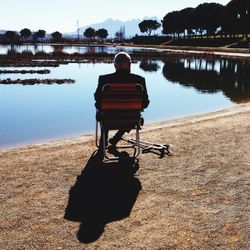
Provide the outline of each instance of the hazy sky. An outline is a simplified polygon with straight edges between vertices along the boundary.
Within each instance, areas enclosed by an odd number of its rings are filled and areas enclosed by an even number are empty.
[[[138,18],[157,16],[160,20],[169,12],[175,10],[180,10],[187,7],[195,7],[201,3],[208,2],[215,2],[225,5],[231,0],[125,0],[121,1],[117,0],[1,0],[0,9],[0,29],[9,30],[15,30],[19,31],[24,28],[28,28],[32,31],[36,31],[39,29],[43,29],[47,32],[52,32],[56,31],[65,32],[71,32],[77,30],[77,20],[79,20],[79,26],[82,27],[94,23],[101,22],[109,18],[122,20],[123,21]]]

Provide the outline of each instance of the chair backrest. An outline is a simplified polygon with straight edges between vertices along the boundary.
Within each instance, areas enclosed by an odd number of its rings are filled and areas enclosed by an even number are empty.
[[[133,129],[137,126],[139,121],[141,117],[141,113],[143,100],[143,87],[141,84],[131,83],[111,83],[103,86],[102,90],[101,99],[101,120],[105,128],[110,130],[115,129]]]

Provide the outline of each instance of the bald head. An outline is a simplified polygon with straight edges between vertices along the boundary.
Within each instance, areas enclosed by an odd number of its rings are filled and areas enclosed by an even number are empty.
[[[130,73],[131,58],[128,53],[123,52],[119,52],[119,53],[115,55],[114,60],[114,65],[117,71],[117,69],[124,69],[129,71]]]

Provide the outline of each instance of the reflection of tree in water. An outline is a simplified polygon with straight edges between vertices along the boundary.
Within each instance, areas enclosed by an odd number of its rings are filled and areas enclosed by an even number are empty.
[[[94,46],[91,46],[87,47],[87,53],[91,54],[95,54],[96,52],[96,47]]]
[[[63,53],[64,47],[63,45],[57,45],[53,46],[53,53]]]
[[[250,60],[233,60],[225,59],[205,61],[206,60],[199,58],[194,59],[178,59],[174,61],[164,61],[163,74],[166,78],[172,82],[181,84],[187,87],[191,86],[202,92],[211,93],[222,91],[232,101],[237,103],[241,103],[250,101]]]
[[[17,53],[16,49],[10,48],[12,49],[8,49],[7,51],[7,55],[12,55],[17,54]]]
[[[141,61],[141,62],[139,66],[141,69],[147,72],[156,72],[160,67],[156,61],[150,60],[145,60]]]
[[[224,60],[221,62],[220,69],[220,73],[221,79],[220,79],[223,83],[223,90],[224,94],[230,98],[233,101],[237,103],[241,103],[250,101],[250,62],[249,60],[243,61],[245,60],[240,61],[232,60]]]

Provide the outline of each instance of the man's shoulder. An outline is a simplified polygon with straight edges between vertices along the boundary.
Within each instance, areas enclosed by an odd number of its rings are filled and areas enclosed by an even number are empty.
[[[136,82],[142,84],[146,83],[145,82],[145,78],[140,75],[132,73],[131,72],[129,79],[131,80],[129,81]]]
[[[130,76],[141,80],[145,80],[145,78],[140,75],[132,73],[129,75],[132,75]]]
[[[142,85],[145,81],[145,78],[139,75],[133,73],[125,74],[120,74],[116,72],[114,73],[113,73],[102,75],[99,76],[99,83],[102,84],[110,82],[128,82],[126,81],[133,82],[142,83]]]
[[[110,74],[99,75],[99,80],[103,80],[112,78],[113,76],[114,78],[114,73],[108,73]]]

